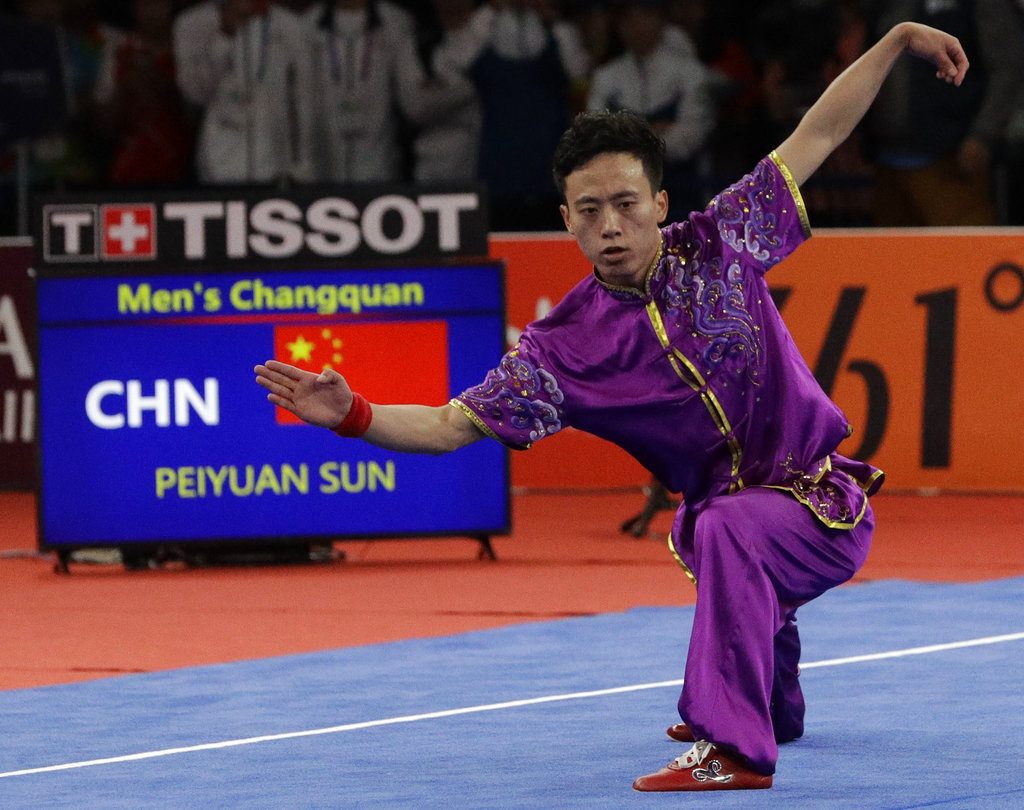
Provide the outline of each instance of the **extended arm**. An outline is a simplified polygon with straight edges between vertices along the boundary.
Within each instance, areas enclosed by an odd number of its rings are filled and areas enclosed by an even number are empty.
[[[959,86],[963,80],[969,65],[966,55],[957,39],[939,30],[915,23],[899,23],[830,84],[823,94],[808,111],[792,134],[776,149],[790,170],[797,185],[802,184],[849,135],[867,111],[898,57],[905,51],[935,64],[937,78]]]
[[[480,439],[483,435],[471,422],[449,405],[434,407],[422,405],[373,405],[371,425],[362,438],[374,445],[403,452],[438,454],[452,451]],[[268,390],[267,400],[295,414],[308,423],[332,429],[338,426],[348,413],[353,401],[353,394],[344,377],[332,370],[326,370],[319,375],[273,360],[254,368],[257,383]]]

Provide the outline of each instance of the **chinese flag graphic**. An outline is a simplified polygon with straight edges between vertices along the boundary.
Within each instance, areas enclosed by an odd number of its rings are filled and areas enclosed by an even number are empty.
[[[430,405],[444,404],[449,398],[447,323],[443,321],[420,321],[365,324],[339,323],[321,323],[301,326],[283,325],[274,328],[274,357],[281,361],[318,374],[326,368],[331,368],[344,376],[351,387],[373,403],[384,404],[416,403]],[[301,424],[300,418],[281,408],[276,408],[276,421],[280,424]]]

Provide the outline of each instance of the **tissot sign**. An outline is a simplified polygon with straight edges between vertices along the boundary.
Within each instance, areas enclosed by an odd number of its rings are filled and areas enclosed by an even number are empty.
[[[317,538],[506,534],[509,521],[507,450],[496,442],[481,442],[440,459],[395,453],[360,442],[342,442],[271,405],[252,379],[251,367],[272,356],[316,374],[329,367],[343,373],[373,403],[422,402],[438,405],[483,378],[504,349],[504,266],[489,259],[484,195],[474,188],[361,186],[288,190],[219,188],[193,192],[132,192],[40,198],[35,212],[37,359],[38,464],[40,544],[62,552],[82,546],[203,542],[308,542]]]
[[[301,189],[286,193],[222,190],[200,193],[146,194],[145,199],[77,196],[41,199],[36,227],[42,266],[51,268],[113,265],[127,263],[152,265],[231,264],[239,261],[284,260],[312,263],[391,262],[415,258],[482,256],[487,254],[487,220],[483,196],[477,189],[433,190],[366,186],[341,189]]]

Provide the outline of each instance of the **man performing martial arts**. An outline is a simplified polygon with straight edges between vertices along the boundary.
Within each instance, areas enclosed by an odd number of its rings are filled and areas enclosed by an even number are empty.
[[[594,269],[543,319],[532,324],[484,381],[441,406],[370,404],[331,369],[317,375],[274,361],[256,367],[257,382],[270,391],[267,399],[311,423],[393,450],[427,453],[449,452],[487,435],[520,450],[568,425],[591,432],[625,448],[671,490],[685,494],[670,534],[672,552],[699,589],[679,709],[683,722],[670,727],[669,736],[693,746],[665,767],[633,782],[642,791],[770,788],[780,744],[803,734],[804,703],[798,679],[800,646],[795,619],[796,608],[853,576],[865,560],[874,523],[867,497],[881,485],[882,471],[834,452],[851,429],[843,413],[826,397],[799,354],[770,297],[764,275],[810,235],[799,187],[848,135],[867,110],[897,58],[905,51],[934,63],[937,79],[960,86],[969,64],[957,39],[921,25],[901,22],[831,84],[789,137],[748,175],[683,221],[663,227],[668,195],[660,186],[664,144],[640,118],[630,113],[582,113],[564,135],[554,157],[554,176],[563,196],[562,217]]]

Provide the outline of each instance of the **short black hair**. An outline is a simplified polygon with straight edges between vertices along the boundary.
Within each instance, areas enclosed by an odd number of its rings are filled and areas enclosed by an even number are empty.
[[[628,153],[640,160],[653,193],[657,193],[661,186],[666,145],[663,139],[656,134],[644,118],[628,110],[606,111],[584,112],[577,115],[569,128],[563,133],[554,153],[553,162],[553,173],[554,181],[564,202],[565,198],[566,179],[572,172],[581,167],[597,156],[608,153]]]

